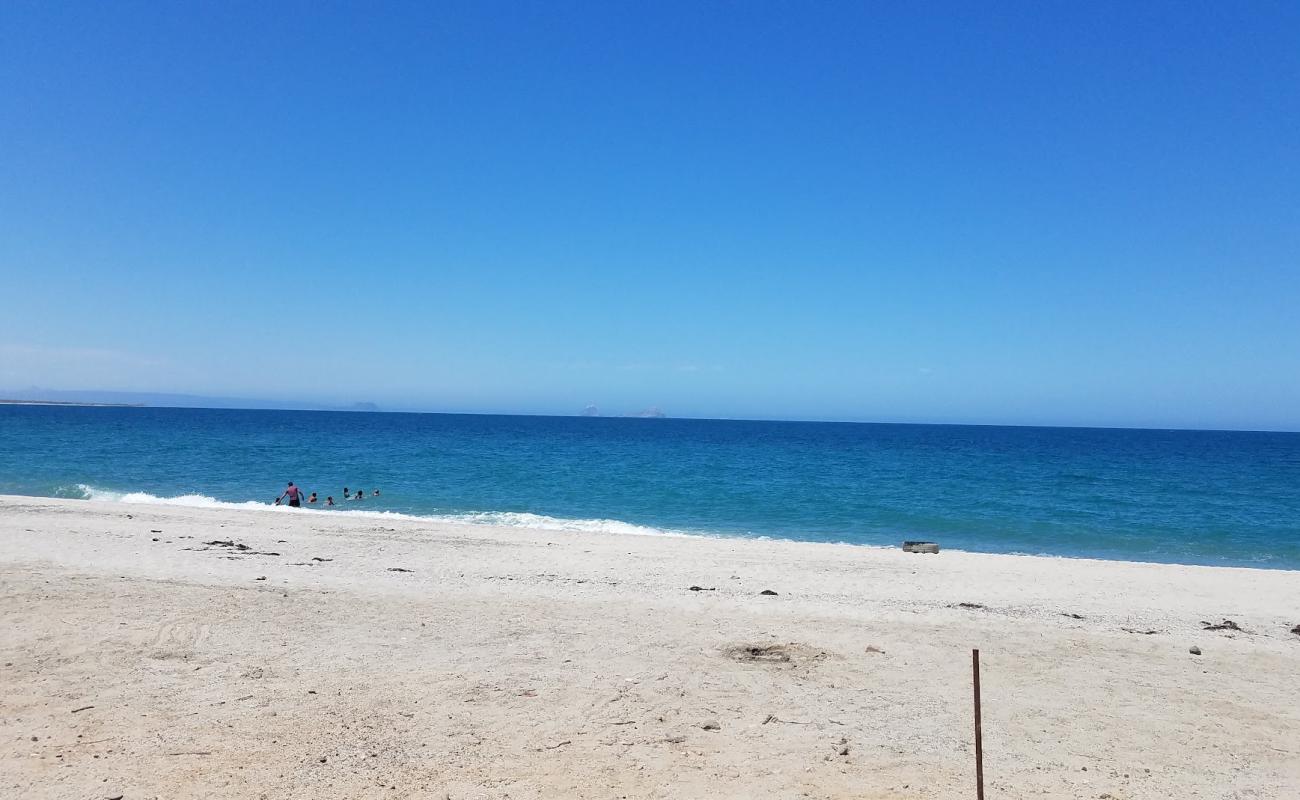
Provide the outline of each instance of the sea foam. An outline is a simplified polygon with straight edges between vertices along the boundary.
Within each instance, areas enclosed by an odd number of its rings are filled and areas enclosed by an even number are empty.
[[[443,522],[491,527],[520,528],[551,531],[666,536],[717,535],[707,532],[656,528],[612,519],[571,519],[521,512],[479,512],[417,515],[391,511],[344,508],[298,508],[255,501],[225,501],[201,494],[191,494],[163,497],[144,492],[129,492],[106,489],[85,484],[77,484],[58,495],[70,498],[119,503],[241,510],[268,510],[298,513],[339,514],[351,517],[428,522]]]

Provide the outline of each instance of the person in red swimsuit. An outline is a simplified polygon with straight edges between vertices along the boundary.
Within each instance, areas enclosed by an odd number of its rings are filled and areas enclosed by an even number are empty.
[[[294,507],[300,507],[301,503],[301,491],[290,481],[284,493],[277,499],[277,503],[282,499],[287,497],[289,506]]]

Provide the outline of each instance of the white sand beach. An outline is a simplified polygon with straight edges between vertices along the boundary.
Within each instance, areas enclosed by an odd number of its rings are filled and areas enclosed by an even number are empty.
[[[990,798],[1292,798],[1300,796],[1300,634],[1300,573],[943,552],[932,556],[846,545],[508,529],[320,512],[225,510],[0,496],[0,796],[16,798],[942,798],[974,798],[970,650],[981,649],[987,782]],[[1202,630],[1229,618],[1244,630]]]

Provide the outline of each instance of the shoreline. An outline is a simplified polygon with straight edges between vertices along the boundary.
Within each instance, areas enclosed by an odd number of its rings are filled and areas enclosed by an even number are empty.
[[[979,647],[984,670],[986,772],[998,794],[1150,799],[1183,795],[1284,797],[1300,792],[1300,710],[1290,701],[1300,666],[1300,581],[1287,571],[960,552],[920,555],[889,548],[780,540],[553,531],[409,519],[0,496],[0,604],[6,654],[0,698],[2,786],[27,797],[106,796],[430,797],[835,797],[956,798],[970,795],[970,648]],[[1244,630],[1203,630],[1226,619]]]
[[[898,548],[903,540],[891,544],[805,539],[773,534],[665,528],[611,518],[566,518],[528,512],[468,512],[444,515],[350,508],[344,502],[331,509],[323,506],[291,508],[253,500],[226,501],[203,495],[186,495],[163,497],[142,492],[122,492],[98,489],[84,484],[76,484],[83,493],[105,495],[100,497],[68,498],[39,495],[0,495],[0,499],[69,500],[76,502],[107,502],[143,506],[285,513],[309,512],[330,515],[344,515],[356,519],[399,520],[435,525],[465,525],[477,527],[575,533],[700,538],[746,541],[770,541],[868,548],[890,550]],[[1269,572],[1300,572],[1300,566],[1230,563],[1216,564],[1067,554],[970,550],[948,546],[939,540],[943,552],[1111,563],[1123,563],[1225,569],[1259,570]],[[144,497],[149,499],[129,500],[125,497]],[[506,523],[503,519],[519,520]]]

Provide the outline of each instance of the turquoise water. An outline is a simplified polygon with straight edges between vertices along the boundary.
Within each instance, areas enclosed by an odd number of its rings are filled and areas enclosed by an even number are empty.
[[[378,511],[560,529],[696,533],[892,545],[909,538],[933,539],[952,549],[1300,569],[1300,434],[959,426],[173,409],[0,406],[0,493],[203,505],[270,502],[290,479],[323,498],[349,489],[382,490],[381,497],[343,503],[334,512]]]

